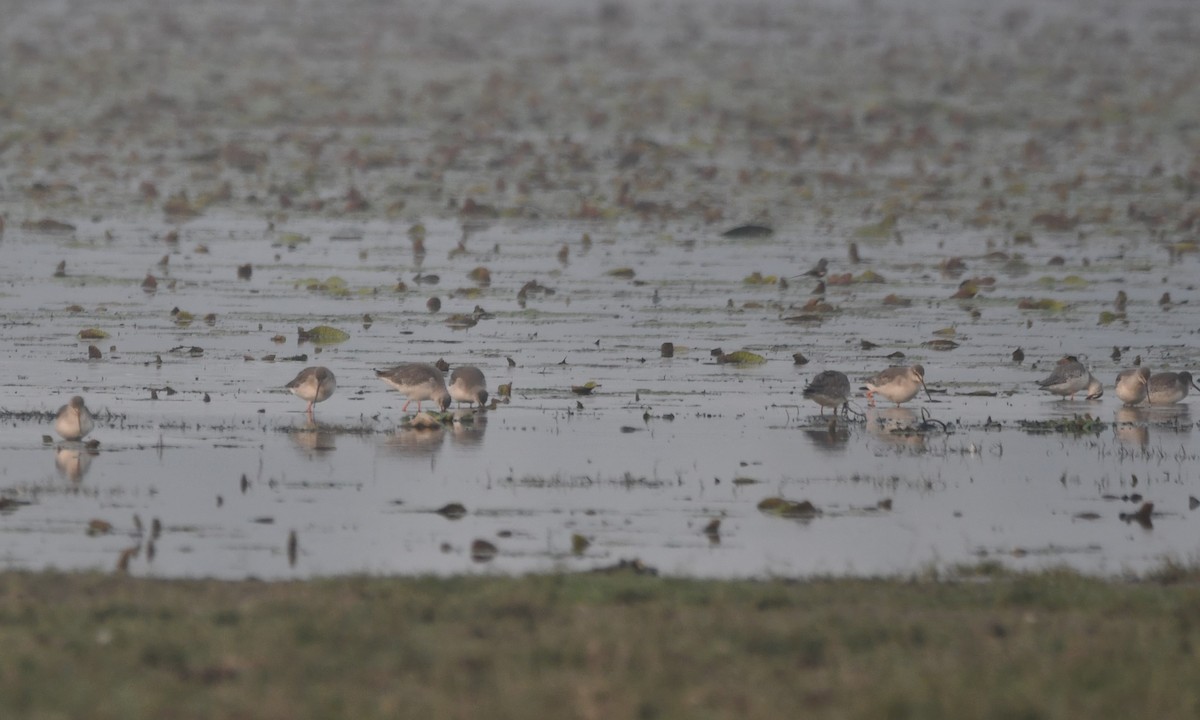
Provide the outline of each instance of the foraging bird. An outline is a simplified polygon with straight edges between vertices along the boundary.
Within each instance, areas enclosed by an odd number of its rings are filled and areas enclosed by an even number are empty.
[[[834,412],[846,404],[851,393],[849,380],[845,374],[837,371],[828,370],[817,374],[803,391],[803,396],[818,403],[821,408],[820,413],[823,417],[824,407],[834,408]]]
[[[1138,367],[1124,370],[1117,375],[1115,392],[1118,398],[1126,405],[1136,405],[1147,399],[1149,382],[1152,374],[1148,368]]]
[[[489,397],[486,388],[486,381],[483,373],[479,368],[472,366],[461,366],[452,371],[450,378],[449,391],[451,399],[457,402],[478,402],[481,409],[485,406]]]
[[[298,397],[309,402],[306,411],[308,418],[312,419],[314,405],[327,399],[333,394],[336,388],[336,379],[334,375],[328,368],[321,366],[311,366],[303,369],[288,383],[284,387]]]
[[[1089,372],[1089,381],[1086,390],[1085,400],[1095,400],[1100,399],[1103,395],[1104,390],[1101,381],[1093,376]]]
[[[928,398],[932,400],[924,381],[924,369],[922,365],[917,364],[910,366],[896,366],[890,367],[866,380],[865,388],[869,405],[874,405],[873,394],[878,393],[898,406],[916,396],[918,390],[924,388]]]
[[[94,426],[94,419],[81,396],[73,396],[69,403],[59,408],[54,424],[55,429],[65,440],[79,440],[91,432]]]
[[[421,412],[421,401],[426,400],[435,400],[443,412],[450,407],[452,397],[446,387],[442,372],[432,365],[420,363],[408,363],[384,370],[376,370],[376,375],[387,384],[406,396],[406,401],[402,408],[402,412],[406,411],[410,402],[414,401],[418,403],[417,411]]]
[[[1060,359],[1050,375],[1037,383],[1042,388],[1052,393],[1065,397],[1070,396],[1072,400],[1077,393],[1088,389],[1093,379],[1086,367],[1080,362],[1076,356],[1068,355]]]
[[[1177,403],[1184,399],[1192,387],[1200,389],[1194,382],[1192,376],[1189,372],[1165,372],[1154,374],[1150,377],[1147,387],[1147,395],[1149,403],[1153,405]]]

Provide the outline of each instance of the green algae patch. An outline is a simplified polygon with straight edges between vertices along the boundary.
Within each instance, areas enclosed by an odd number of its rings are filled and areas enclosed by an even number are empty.
[[[307,330],[298,326],[298,340],[301,342],[310,342],[316,344],[335,344],[343,342],[349,339],[350,335],[346,332],[331,326],[323,325],[319,325]]]

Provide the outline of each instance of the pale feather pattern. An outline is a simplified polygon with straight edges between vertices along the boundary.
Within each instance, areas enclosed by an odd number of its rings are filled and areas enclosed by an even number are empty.
[[[83,398],[75,395],[68,403],[59,409],[54,424],[55,430],[66,440],[79,440],[91,432],[94,426],[93,416],[88,409]]]
[[[1170,404],[1179,402],[1188,396],[1191,387],[1200,390],[1200,386],[1196,386],[1190,373],[1186,371],[1182,372],[1165,372],[1153,374],[1149,379],[1147,393],[1150,404]]]
[[[919,390],[925,387],[924,380],[924,367],[918,364],[910,366],[900,366],[890,367],[868,379],[866,385],[868,399],[873,399],[873,394],[878,394],[897,405],[907,402],[916,396]]]
[[[462,366],[453,370],[450,377],[449,392],[452,399],[457,402],[478,403],[480,407],[485,406],[489,397],[486,387],[486,380],[484,374],[479,368],[472,366]]]
[[[1151,374],[1150,369],[1143,367],[1127,369],[1119,373],[1116,380],[1115,391],[1116,396],[1126,405],[1136,405],[1143,402],[1147,399],[1147,389]]]
[[[285,386],[291,393],[308,402],[307,413],[312,414],[314,404],[328,399],[334,392],[336,388],[336,379],[333,373],[324,366],[313,366],[301,370],[292,381]]]
[[[442,410],[447,409],[452,401],[446,386],[443,374],[434,365],[421,363],[407,363],[392,368],[376,371],[376,375],[387,384],[406,396],[406,401],[401,412],[406,411],[410,402],[417,401],[417,411],[421,412],[421,401],[434,399]]]
[[[849,380],[845,374],[837,371],[828,370],[822,372],[815,376],[803,391],[803,396],[818,403],[821,408],[822,415],[826,407],[837,409],[844,405],[847,401],[851,393]]]
[[[1048,377],[1042,380],[1038,381],[1038,385],[1051,393],[1065,397],[1074,395],[1087,389],[1091,381],[1092,376],[1085,366],[1074,356],[1064,356],[1057,363],[1054,369]]]

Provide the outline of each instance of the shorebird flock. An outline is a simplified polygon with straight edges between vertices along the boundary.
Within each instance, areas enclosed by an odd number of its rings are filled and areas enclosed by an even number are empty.
[[[1126,406],[1175,404],[1186,398],[1191,388],[1200,389],[1189,372],[1162,372],[1154,374],[1146,367],[1136,367],[1121,371],[1115,381],[1115,394]],[[876,393],[899,406],[913,399],[922,390],[930,397],[925,382],[925,368],[921,365],[890,367],[866,379],[863,388],[869,405],[873,406]],[[1058,360],[1049,376],[1036,382],[1040,388],[1065,399],[1081,394],[1090,401],[1103,397],[1104,386],[1075,355],[1067,355]],[[818,403],[823,416],[825,408],[841,409],[846,406],[851,397],[851,383],[843,372],[827,370],[816,375],[803,391],[804,397]]]
[[[451,373],[449,386],[439,365],[423,363],[406,363],[374,372],[379,379],[406,397],[402,413],[415,401],[418,414],[424,401],[433,401],[444,413],[454,402],[476,404],[485,409],[489,397],[485,375],[477,366],[459,366]],[[1153,373],[1146,367],[1135,367],[1121,371],[1115,380],[1115,395],[1126,406],[1174,404],[1186,399],[1191,388],[1200,389],[1188,371]],[[870,406],[874,406],[876,394],[899,406],[914,399],[924,389],[927,398],[932,399],[925,381],[925,368],[920,364],[890,367],[867,378],[861,388]],[[1103,397],[1104,386],[1075,355],[1067,355],[1058,360],[1049,376],[1036,382],[1041,389],[1067,400],[1082,393],[1089,401]],[[336,376],[328,367],[312,366],[303,369],[283,387],[307,403],[306,414],[312,421],[315,405],[330,398],[337,388]],[[804,397],[817,403],[823,417],[826,407],[836,411],[847,407],[852,395],[852,386],[846,374],[833,370],[826,370],[813,377],[803,391]],[[79,441],[95,428],[95,420],[82,397],[76,396],[60,408],[54,421],[54,429],[66,440]]]
[[[376,377],[406,397],[402,412],[407,412],[410,403],[416,402],[418,414],[423,401],[433,400],[443,412],[449,409],[452,402],[477,404],[481,410],[487,405],[489,396],[484,373],[475,366],[459,366],[451,374],[448,387],[442,369],[433,364],[417,363],[405,363],[391,368],[375,371]],[[330,398],[337,388],[337,381],[333,372],[325,366],[311,366],[303,369],[283,387],[307,403],[306,414],[310,422],[314,417],[314,405]],[[60,436],[69,441],[80,441],[95,428],[95,419],[81,396],[76,396],[58,410],[53,426]]]

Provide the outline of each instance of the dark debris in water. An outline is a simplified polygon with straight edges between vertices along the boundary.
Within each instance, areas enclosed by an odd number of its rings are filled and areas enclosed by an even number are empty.
[[[817,517],[823,513],[809,500],[793,501],[778,497],[768,497],[758,503],[757,508],[767,514],[791,518],[809,519]]]
[[[1107,424],[1101,420],[1088,414],[1083,415],[1076,415],[1070,418],[1056,418],[1041,420],[1032,420],[1024,419],[1018,421],[1019,427],[1027,432],[1036,434],[1051,433],[1065,433],[1078,435],[1087,434],[1098,434],[1107,428]]]
[[[744,224],[729,229],[721,233],[722,237],[735,239],[746,238],[759,238],[772,236],[774,232],[773,228],[764,225],[756,224]]]

